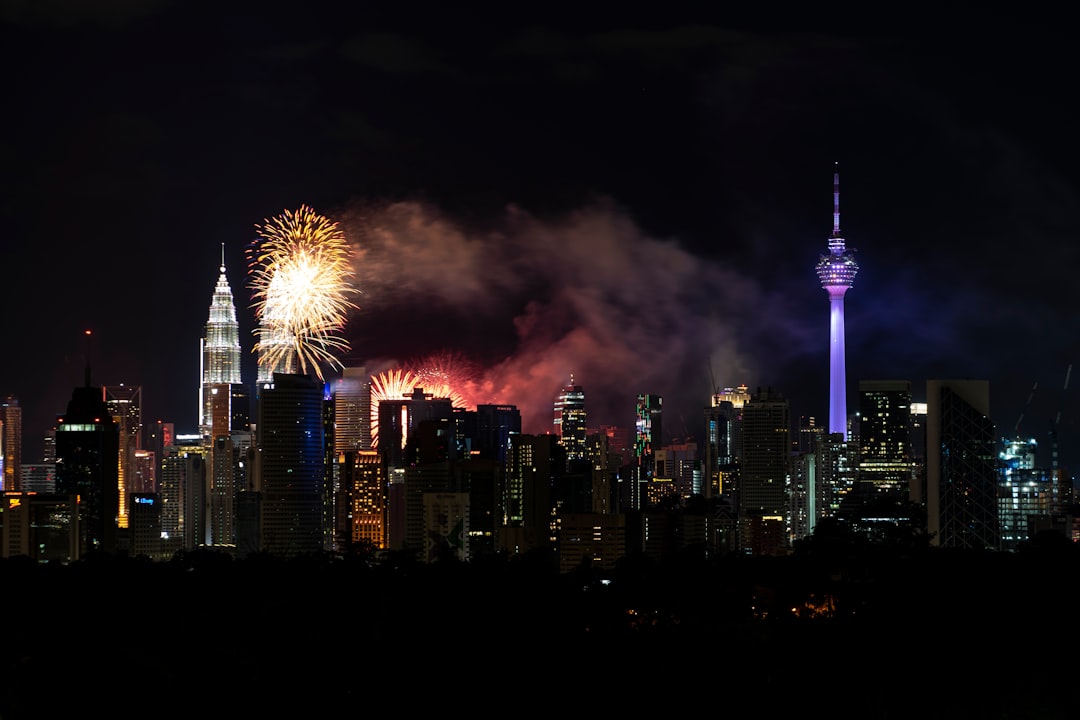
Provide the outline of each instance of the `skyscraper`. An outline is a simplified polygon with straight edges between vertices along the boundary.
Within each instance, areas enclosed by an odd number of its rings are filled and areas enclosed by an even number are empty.
[[[742,549],[756,555],[780,554],[786,543],[785,517],[789,507],[786,482],[789,474],[790,448],[790,415],[788,399],[770,388],[765,390],[759,389],[743,407],[743,425],[742,450],[738,497],[738,511]]]
[[[344,367],[340,378],[334,381],[333,387],[335,422],[334,450],[338,453],[372,450],[371,423],[371,377],[363,366],[358,367]]]
[[[119,434],[118,509],[117,521],[119,529],[128,529],[128,515],[130,508],[130,497],[135,469],[135,453],[142,448],[141,387],[118,384],[103,387],[103,396],[110,413],[117,425]]]
[[[238,325],[232,291],[227,279],[224,261],[224,245],[222,245],[222,257],[218,278],[213,295],[204,336],[200,341],[201,381],[199,396],[199,428],[205,439],[210,439],[213,410],[212,386],[241,384],[241,360]]]
[[[859,480],[877,493],[884,493],[898,500],[908,500],[913,474],[911,434],[911,390],[909,380],[864,380],[859,382]]]
[[[0,472],[0,490],[7,492],[22,492],[21,472],[22,461],[21,457],[22,441],[22,414],[18,399],[13,396],[9,396],[0,403]]]
[[[78,498],[78,553],[80,557],[91,552],[114,553],[117,548],[118,474],[119,458],[119,429],[104,401],[102,388],[90,386],[90,373],[87,369],[85,386],[74,389],[66,414],[57,419],[57,462],[56,489],[59,494]]]
[[[997,475],[994,426],[990,418],[990,392],[987,380],[927,380],[927,528],[932,545],[948,548],[983,550],[1000,550],[997,499]]]
[[[574,378],[571,373],[569,384],[561,389],[554,404],[554,433],[559,437],[559,441],[566,451],[567,463],[585,458],[585,444],[587,429],[584,392],[582,386],[574,384]]]
[[[841,235],[839,219],[839,173],[834,171],[834,225],[828,244],[828,253],[821,256],[816,269],[823,288],[828,293],[830,301],[830,375],[828,433],[841,433],[846,437],[847,433],[844,298],[846,292],[851,287],[858,268],[852,252],[846,249],[845,241]]]
[[[635,431],[633,476],[630,482],[629,508],[635,510],[643,510],[646,504],[647,492],[646,486],[653,478],[655,467],[655,451],[661,448],[663,443],[662,428],[662,396],[650,394],[639,394],[636,399],[635,412]]]
[[[309,376],[275,373],[272,384],[262,388],[257,405],[256,442],[256,489],[261,491],[260,529],[262,534],[261,549],[272,555],[286,557],[319,552],[324,549],[323,524],[323,497],[326,474],[332,470],[326,466],[326,443],[324,417],[324,388],[322,383]]]

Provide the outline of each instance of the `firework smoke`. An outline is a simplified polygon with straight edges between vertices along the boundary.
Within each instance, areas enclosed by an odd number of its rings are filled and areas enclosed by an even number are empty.
[[[422,204],[402,203],[357,211],[341,220],[360,241],[356,269],[364,287],[367,313],[349,325],[354,344],[368,350],[367,367],[409,368],[415,382],[419,358],[430,357],[434,348],[455,347],[478,367],[452,386],[472,404],[513,404],[519,408],[525,433],[551,432],[553,401],[572,374],[584,390],[590,427],[605,424],[632,426],[636,396],[641,393],[661,394],[665,403],[665,428],[678,435],[681,426],[698,429],[714,387],[759,383],[780,365],[777,359],[816,353],[821,327],[801,328],[782,320],[792,314],[779,297],[767,294],[740,271],[696,258],[674,242],[650,238],[624,212],[603,202],[556,221],[543,221],[512,208],[494,229],[472,233]],[[742,349],[749,346],[774,364],[751,369]],[[778,321],[771,327],[759,321],[765,316]]]
[[[255,351],[259,354],[260,375],[274,371],[307,373],[309,368],[322,380],[322,365],[341,367],[336,355],[349,351],[349,344],[342,334],[348,311],[357,307],[349,299],[350,294],[357,292],[348,282],[354,273],[351,263],[350,248],[339,225],[303,204],[296,212],[289,210],[257,227],[261,238],[248,249],[248,263],[253,305],[257,322]]]

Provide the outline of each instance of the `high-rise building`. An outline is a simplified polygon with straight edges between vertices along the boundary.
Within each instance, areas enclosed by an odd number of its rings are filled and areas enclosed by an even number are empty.
[[[909,498],[913,471],[911,432],[911,383],[904,380],[864,380],[859,382],[859,482],[878,495],[883,494],[895,500],[905,501]]]
[[[561,388],[554,403],[554,433],[565,450],[568,464],[585,458],[585,442],[587,431],[587,422],[585,406],[585,397],[582,386],[575,384],[572,373],[569,384]]]
[[[206,325],[200,343],[199,430],[205,448],[206,494],[207,504],[200,542],[214,546],[235,546],[236,498],[244,487],[242,470],[249,442],[233,442],[249,432],[251,412],[249,390],[243,385],[239,331],[233,295],[226,273],[223,243],[219,274],[213,293]]]
[[[828,293],[830,301],[830,371],[828,433],[839,433],[847,435],[845,333],[844,314],[844,296],[851,287],[859,268],[852,252],[848,250],[840,231],[839,212],[839,173],[834,171],[834,197],[833,230],[828,243],[828,254],[822,255],[815,269],[823,288]]]
[[[22,411],[17,398],[9,395],[0,404],[0,491],[7,492],[22,492]]]
[[[639,394],[636,399],[635,417],[634,466],[632,473],[629,500],[629,508],[635,510],[643,510],[646,504],[647,491],[646,486],[653,478],[655,470],[655,451],[661,447],[663,442],[662,427],[662,399],[659,395],[649,394]]]
[[[552,492],[556,478],[565,468],[565,452],[554,434],[537,435],[527,434],[516,434],[511,436],[501,501],[501,520],[497,533],[497,547],[511,556],[530,552],[543,555],[554,550],[552,520],[553,497]]]
[[[520,411],[513,405],[477,404],[475,411],[454,410],[458,423],[458,441],[467,441],[468,456],[505,462],[510,435],[521,433],[522,428]]]
[[[121,384],[104,386],[103,391],[105,403],[118,427],[119,435],[118,504],[117,526],[122,529],[128,528],[128,516],[130,509],[130,500],[136,467],[135,454],[142,449],[141,387]]]
[[[416,387],[411,395],[398,400],[381,400],[378,407],[379,423],[378,448],[385,458],[388,469],[402,468],[407,464],[405,458],[405,449],[410,435],[422,421],[436,419],[453,420],[454,414],[452,403],[449,398],[437,398],[431,393],[425,393],[423,387]]]
[[[339,479],[338,490],[335,494],[336,501],[335,536],[337,549],[341,551],[367,546],[375,550],[387,549],[386,484],[386,473],[380,454],[374,450],[349,450],[337,454],[336,461],[339,466],[337,473]]]
[[[311,376],[275,373],[272,382],[261,388],[257,406],[255,469],[256,488],[261,494],[260,519],[261,549],[271,555],[289,557],[320,552],[324,549],[323,522],[323,497],[326,474],[332,470],[326,466],[326,445],[324,415],[324,385]]]
[[[203,338],[200,339],[200,363],[201,373],[199,397],[199,430],[210,443],[214,396],[213,387],[241,385],[241,349],[239,339],[239,328],[232,291],[226,275],[223,244],[219,275],[213,294]]]
[[[159,482],[161,550],[167,557],[178,551],[193,549],[204,543],[206,523],[205,501],[206,471],[206,450],[200,434],[172,434],[171,424],[163,424],[167,444],[163,445]]]
[[[333,390],[335,421],[335,431],[334,440],[336,453],[372,450],[371,419],[371,378],[364,367],[343,367],[341,377],[334,381]]]
[[[1038,529],[1053,525],[1055,516],[1060,516],[1064,509],[1054,473],[1045,468],[1038,468],[1035,463],[1037,444],[1034,439],[1016,438],[1003,440],[1003,448],[999,455],[1001,465],[998,490],[998,515],[1002,550],[1015,551],[1034,536]]]
[[[704,457],[702,494],[707,498],[724,496],[729,498],[733,497],[734,486],[733,477],[736,469],[741,429],[742,408],[750,398],[747,386],[743,385],[736,388],[727,388],[712,395],[710,406],[705,409],[706,436],[704,446]]]
[[[738,511],[743,550],[756,555],[769,555],[780,554],[787,544],[786,517],[788,510],[787,483],[791,453],[790,446],[790,413],[788,400],[779,393],[770,388],[758,391],[743,407],[743,428],[738,499]]]
[[[945,548],[985,550],[998,550],[1000,545],[997,499],[997,475],[994,425],[990,419],[989,381],[967,379],[963,380],[927,380],[927,414],[926,419],[927,455],[927,527],[931,544]]]
[[[817,438],[815,469],[814,502],[815,510],[814,523],[823,518],[839,517],[841,509],[855,490],[858,479],[858,445],[840,433],[820,433]]]
[[[85,386],[75,388],[65,414],[58,418],[56,438],[57,466],[56,484],[58,494],[78,498],[78,552],[80,557],[96,552],[111,553],[117,551],[117,530],[119,454],[119,428],[103,398],[102,387],[91,387],[88,367]]]

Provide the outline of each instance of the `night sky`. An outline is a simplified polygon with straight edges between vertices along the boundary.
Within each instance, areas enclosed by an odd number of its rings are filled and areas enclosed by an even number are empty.
[[[741,17],[728,8],[694,13],[653,6],[641,14],[546,5],[534,15],[486,14],[427,4],[375,10],[358,3],[86,3],[0,3],[0,60],[5,68],[0,162],[5,333],[0,348],[0,393],[17,395],[24,412],[24,459],[35,461],[41,441],[91,364],[92,383],[141,385],[146,422],[172,421],[180,433],[197,430],[198,349],[223,251],[237,304],[248,382],[254,382],[253,325],[243,252],[263,220],[306,204],[340,222],[356,250],[357,306],[345,330],[353,351],[346,361],[376,372],[437,354],[467,368],[482,401],[517,404],[528,433],[549,431],[553,397],[571,376],[584,388],[590,423],[631,425],[637,393],[662,394],[667,435],[695,435],[714,386],[772,387],[790,399],[793,416],[811,415],[826,426],[829,307],[813,269],[832,230],[834,163],[840,170],[841,231],[861,268],[845,304],[850,411],[859,379],[908,379],[922,402],[927,378],[988,379],[997,434],[1035,436],[1048,465],[1049,433],[1059,412],[1062,462],[1080,463],[1080,387],[1066,387],[1067,369],[1080,359],[1076,238],[1080,237],[1078,156],[1067,23],[1056,19],[961,15]]]

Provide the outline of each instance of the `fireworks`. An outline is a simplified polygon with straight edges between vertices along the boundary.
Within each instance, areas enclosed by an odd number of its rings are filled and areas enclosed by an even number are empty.
[[[348,351],[349,345],[340,335],[349,309],[357,307],[349,299],[350,294],[357,292],[348,282],[353,273],[350,261],[350,247],[338,225],[305,205],[295,212],[288,211],[257,226],[261,238],[248,249],[248,264],[253,303],[258,323],[255,351],[259,353],[260,374],[270,375],[275,371],[306,374],[309,368],[322,380],[322,365],[341,366],[334,354]]]
[[[377,447],[378,443],[378,425],[379,403],[384,400],[400,400],[411,396],[416,388],[422,388],[425,394],[433,397],[450,399],[452,406],[456,408],[470,408],[461,391],[465,389],[467,382],[465,373],[461,369],[463,361],[453,362],[453,356],[436,356],[412,364],[407,368],[401,368],[387,371],[372,377],[371,386],[371,412],[372,444]]]

